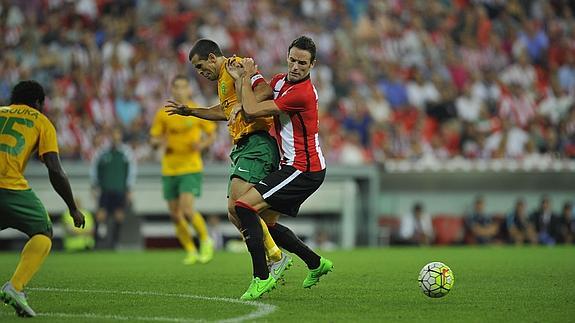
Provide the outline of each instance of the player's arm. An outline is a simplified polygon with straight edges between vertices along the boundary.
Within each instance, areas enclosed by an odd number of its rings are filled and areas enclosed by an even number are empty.
[[[255,96],[258,103],[273,98],[273,94],[267,94],[272,91],[270,86],[267,83],[263,82],[257,85],[253,90]],[[233,108],[228,121],[228,125],[233,123],[238,113],[243,112],[245,120],[250,120],[255,117],[260,116],[256,114],[250,114],[246,113],[243,107],[240,99],[236,106]],[[241,88],[241,86],[237,88]],[[240,81],[241,83],[241,78]],[[241,98],[241,93],[240,96]]]
[[[256,98],[256,102],[261,102],[266,100],[273,99],[273,91],[271,87],[265,80],[261,73],[256,69],[254,73],[248,74],[252,76],[250,78],[250,86],[254,91]],[[243,84],[243,77],[246,73],[243,65],[239,62],[235,60],[229,60],[226,64],[226,68],[228,72],[234,80],[234,84],[236,91],[236,93],[241,94],[242,90]],[[241,96],[238,97],[238,101],[241,102]]]
[[[50,182],[55,191],[62,197],[69,209],[75,225],[77,227],[84,227],[85,223],[84,217],[78,209],[74,199],[71,187],[68,178],[61,165],[59,154],[55,152],[47,152],[42,155],[42,158],[48,170]]]
[[[242,100],[243,110],[247,117],[271,116],[279,114],[280,111],[282,111],[275,100],[270,100],[270,99],[259,102],[251,86],[249,86],[252,81],[251,79],[257,71],[257,67],[251,58],[241,60],[245,71],[242,78],[242,92],[241,96]],[[286,101],[292,99],[285,96],[282,99]]]
[[[227,119],[224,113],[223,109],[220,104],[218,104],[208,108],[191,108],[186,105],[173,100],[168,100],[168,104],[166,106],[168,115],[172,115],[176,114],[186,116],[192,116],[207,120],[216,121],[226,121]]]
[[[278,114],[281,111],[276,104],[274,100],[266,100],[259,102],[255,94],[250,85],[251,82],[249,77],[244,77],[242,87],[242,102],[243,110],[246,116],[251,118],[252,117],[270,116]]]
[[[271,87],[267,82],[264,81],[259,83],[253,88],[253,91],[257,102],[262,102],[268,100],[273,100],[273,91]],[[257,76],[264,78],[262,76],[258,74]],[[255,81],[251,80],[251,84],[255,83],[253,82]]]
[[[155,115],[151,125],[149,133],[150,137],[149,142],[152,148],[152,149],[156,150],[160,148],[165,145],[166,140],[165,135],[166,129],[166,125],[164,119],[166,118],[163,110],[158,110]]]
[[[230,61],[226,66],[227,70],[234,79],[234,84],[238,98],[238,103],[232,110],[229,117],[228,125],[233,123],[238,113],[243,112],[245,119],[249,119],[254,116],[247,115],[244,111],[242,105],[242,99],[243,75],[245,75],[245,71],[243,65],[236,61]],[[273,99],[273,91],[270,85],[265,80],[258,70],[250,78],[250,87],[253,91],[257,102]]]

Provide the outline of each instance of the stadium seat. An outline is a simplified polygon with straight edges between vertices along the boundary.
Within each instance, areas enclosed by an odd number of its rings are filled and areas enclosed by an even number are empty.
[[[455,215],[441,214],[435,215],[432,220],[432,224],[435,232],[435,243],[439,245],[446,245],[460,243],[462,240],[464,222],[462,217]]]
[[[378,221],[378,232],[377,239],[378,245],[389,245],[392,241],[392,240],[396,235],[399,228],[400,220],[398,217],[391,215],[381,215]]]

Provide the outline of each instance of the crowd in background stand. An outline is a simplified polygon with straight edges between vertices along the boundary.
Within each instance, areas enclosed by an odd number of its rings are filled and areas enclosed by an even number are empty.
[[[268,80],[274,73],[285,70],[285,47],[300,33],[312,36],[318,47],[317,63],[312,74],[319,95],[321,115],[321,140],[329,163],[363,164],[388,160],[444,160],[457,156],[469,159],[575,158],[575,2],[563,0],[456,0],[450,1],[400,0],[380,1],[356,0],[211,1],[101,0],[0,0],[0,103],[8,102],[10,88],[21,79],[37,79],[48,89],[47,113],[56,125],[63,159],[88,160],[105,141],[104,134],[119,125],[139,162],[155,158],[148,144],[148,128],[155,111],[168,99],[168,87],[175,74],[185,71],[190,75],[196,101],[206,106],[216,101],[215,87],[196,75],[187,59],[188,50],[195,40],[205,36],[218,42],[227,56],[234,54],[253,57]],[[220,136],[207,155],[208,160],[226,160],[230,144],[225,128],[220,125]]]
[[[429,213],[425,212],[423,204],[419,202],[414,203],[412,211],[402,216],[393,239],[392,243],[412,245],[428,245],[445,241],[449,243],[460,243],[485,245],[490,244],[501,244],[505,243],[519,245],[527,244],[536,245],[575,244],[575,219],[573,211],[573,205],[571,201],[564,201],[560,212],[554,211],[551,198],[546,195],[541,197],[540,205],[529,213],[525,200],[521,198],[517,199],[514,206],[508,213],[496,214],[485,212],[485,200],[483,196],[477,196],[470,211],[461,218],[456,218],[461,225],[450,227],[448,234],[454,238],[449,241],[438,236],[444,233],[434,230],[441,227],[439,224],[433,225],[432,218]]]

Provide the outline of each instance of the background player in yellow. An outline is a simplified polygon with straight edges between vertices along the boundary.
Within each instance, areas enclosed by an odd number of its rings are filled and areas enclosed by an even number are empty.
[[[177,238],[187,252],[187,256],[184,260],[184,264],[193,264],[199,261],[203,263],[210,261],[213,256],[213,243],[209,237],[206,224],[200,213],[195,210],[194,197],[201,196],[203,165],[201,155],[203,150],[213,144],[216,136],[216,124],[207,120],[168,116],[164,108],[157,110],[150,132],[152,145],[156,147],[163,146],[162,169],[163,193],[168,205],[171,217],[175,225]],[[191,106],[197,106],[192,100],[191,87],[186,77],[177,75],[171,83],[171,94],[177,100]],[[188,218],[198,235],[200,242],[200,252],[198,253],[192,237],[188,222]]]
[[[12,277],[0,290],[0,299],[14,308],[19,316],[32,317],[36,315],[28,303],[23,289],[40,267],[51,248],[52,224],[48,214],[41,202],[29,186],[23,174],[27,163],[35,149],[47,167],[50,181],[54,189],[64,200],[77,228],[84,227],[85,222],[84,217],[76,205],[68,179],[60,163],[56,133],[54,126],[42,112],[45,96],[42,86],[34,81],[22,81],[15,86],[11,93],[10,106],[0,108],[0,229],[13,228],[23,232],[30,238],[22,250],[20,261]]]
[[[208,108],[195,108],[177,101],[169,101],[168,110],[171,115],[175,114],[217,121],[228,121],[228,129],[234,144],[230,157],[232,162],[230,170],[228,196],[228,216],[231,222],[242,232],[240,222],[237,217],[234,205],[237,199],[268,174],[277,169],[279,164],[279,153],[276,141],[269,133],[273,122],[272,117],[257,118],[250,120],[246,119],[243,114],[235,115],[240,106],[234,79],[227,69],[228,64],[239,61],[240,57],[226,58],[216,42],[208,39],[200,39],[193,46],[189,54],[189,59],[200,75],[212,81],[217,81],[219,104]],[[284,271],[291,266],[292,260],[289,256],[281,252],[273,240],[264,221],[261,219],[265,252],[269,265],[269,273],[277,280],[282,278]],[[252,76],[251,84],[259,102],[273,97],[272,90],[259,73]],[[267,272],[254,272],[254,277],[269,277]],[[250,248],[250,239],[244,235],[248,248]],[[264,212],[274,213],[273,209]]]

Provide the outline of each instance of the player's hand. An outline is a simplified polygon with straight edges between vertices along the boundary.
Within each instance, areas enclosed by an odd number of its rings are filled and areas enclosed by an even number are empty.
[[[84,228],[85,226],[85,218],[83,214],[77,209],[75,210],[69,210],[70,212],[71,217],[73,218],[74,226],[78,228]]]
[[[258,68],[253,59],[251,58],[244,58],[243,60],[242,58],[241,65],[243,65],[243,66],[245,73],[244,75],[251,76],[257,73],[258,69]]]
[[[239,62],[234,59],[229,59],[226,64],[225,66],[229,74],[236,80],[242,77],[244,73],[244,69],[241,63]]]
[[[192,109],[187,106],[188,105],[182,104],[174,100],[168,100],[166,106],[165,104],[166,112],[170,115],[176,115],[188,116],[192,115]]]
[[[236,103],[233,107],[229,117],[228,120],[227,125],[229,126],[234,123],[235,120],[238,114],[241,113],[242,109],[242,105],[240,103]]]

